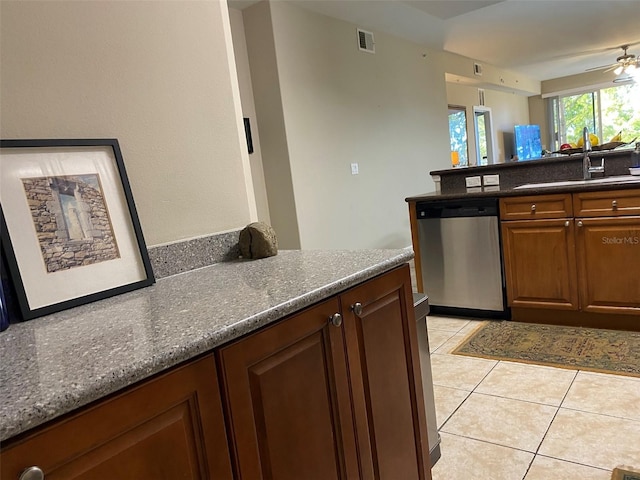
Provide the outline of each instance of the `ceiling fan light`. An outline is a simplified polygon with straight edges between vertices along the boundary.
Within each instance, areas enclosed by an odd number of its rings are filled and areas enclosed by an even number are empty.
[[[614,71],[615,76],[616,75],[620,75],[622,72],[624,68],[621,64],[620,66],[616,67]]]
[[[625,73],[629,74],[633,73],[636,69],[636,67],[635,63],[630,63],[630,64],[626,66],[624,70],[625,72]]]

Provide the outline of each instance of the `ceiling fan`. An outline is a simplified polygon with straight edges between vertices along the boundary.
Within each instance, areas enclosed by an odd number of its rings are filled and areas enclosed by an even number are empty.
[[[613,70],[615,75],[628,74],[634,73],[636,69],[640,68],[640,60],[635,56],[637,55],[626,53],[630,45],[623,45],[619,47],[625,52],[620,56],[616,58],[616,62],[612,64],[590,68],[585,71],[592,71],[604,69],[602,73],[605,73]]]

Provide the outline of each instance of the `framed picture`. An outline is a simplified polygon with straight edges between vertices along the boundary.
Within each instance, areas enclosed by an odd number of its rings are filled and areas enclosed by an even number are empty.
[[[2,243],[8,268],[14,287],[22,318],[26,320],[151,285],[154,277],[125,170],[121,152],[116,139],[93,139],[71,140],[0,140],[0,212]]]

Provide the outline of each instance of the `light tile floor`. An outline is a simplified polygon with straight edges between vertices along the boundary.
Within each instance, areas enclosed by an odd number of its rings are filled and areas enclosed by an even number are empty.
[[[441,457],[432,470],[433,480],[466,480],[470,479],[493,480],[609,480],[614,467],[621,465],[640,467],[640,378],[595,373],[543,366],[452,355],[451,350],[479,325],[481,321],[444,317],[430,316],[427,321],[430,346],[437,421],[441,437]]]

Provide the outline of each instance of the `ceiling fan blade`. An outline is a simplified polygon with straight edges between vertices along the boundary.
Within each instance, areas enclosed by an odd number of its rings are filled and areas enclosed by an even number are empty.
[[[613,63],[615,64],[601,65],[603,66],[593,67],[589,68],[584,71],[588,72],[591,71],[595,71],[605,69],[609,69],[604,71],[609,71],[609,70],[614,69],[620,64],[616,63]]]
[[[569,58],[576,58],[586,56],[590,56],[609,52],[620,51],[621,45],[625,45],[629,48],[633,47],[640,44],[640,40],[638,41],[624,43],[620,45],[608,47],[604,47],[586,50],[575,52],[569,52],[550,57],[550,60],[559,60]]]

